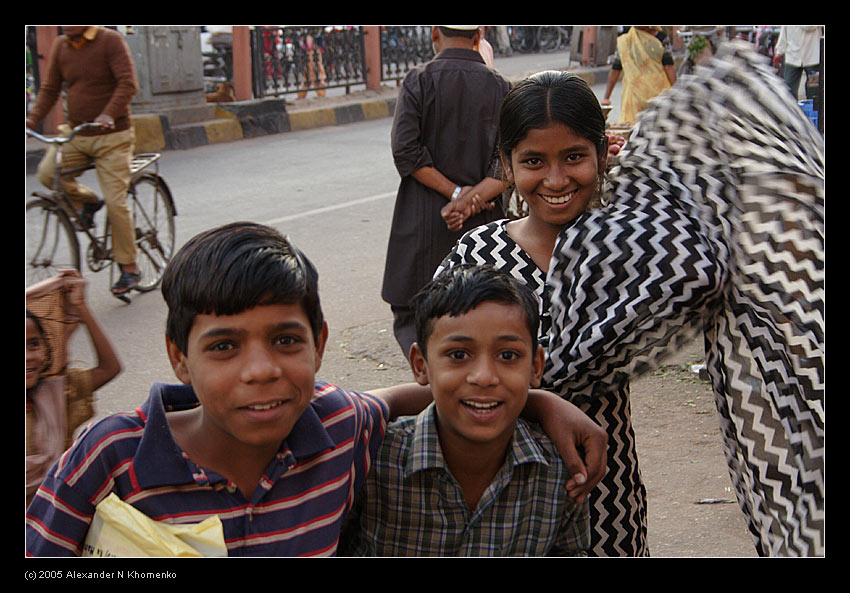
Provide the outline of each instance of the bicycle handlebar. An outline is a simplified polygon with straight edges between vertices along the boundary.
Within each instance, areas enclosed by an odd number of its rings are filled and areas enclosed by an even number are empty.
[[[62,136],[47,137],[42,135],[35,131],[25,127],[25,134],[35,138],[43,142],[53,144],[63,144],[70,141],[72,139],[83,129],[105,127],[104,124],[92,122],[87,122],[79,125],[72,129],[70,135],[66,137]]]

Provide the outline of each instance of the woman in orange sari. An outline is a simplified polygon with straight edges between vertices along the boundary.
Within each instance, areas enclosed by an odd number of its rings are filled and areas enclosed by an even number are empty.
[[[623,88],[620,115],[620,122],[634,122],[637,118],[637,114],[648,104],[650,100],[675,83],[676,77],[672,57],[665,49],[657,35],[658,27],[636,26],[619,36],[617,42],[618,60],[612,65],[604,98],[601,104],[610,105],[610,96],[622,71],[623,75]]]

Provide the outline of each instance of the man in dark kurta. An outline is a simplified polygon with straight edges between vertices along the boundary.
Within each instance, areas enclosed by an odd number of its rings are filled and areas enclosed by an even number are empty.
[[[500,200],[493,200],[504,188],[499,176],[496,149],[499,114],[502,101],[510,86],[510,82],[485,64],[476,47],[480,34],[477,27],[433,27],[432,35],[436,56],[430,61],[411,70],[404,79],[395,110],[391,137],[394,162],[401,177],[390,235],[381,297],[392,306],[396,339],[406,357],[414,340],[413,316],[409,306],[410,298],[430,280],[441,262],[465,231],[505,216]],[[495,206],[470,217],[459,230],[449,230],[440,210],[454,199],[467,199],[474,193]]]

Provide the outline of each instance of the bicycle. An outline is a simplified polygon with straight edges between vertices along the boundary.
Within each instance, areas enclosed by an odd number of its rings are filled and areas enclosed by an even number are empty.
[[[572,26],[508,26],[508,32],[509,42],[513,50],[522,53],[542,52],[547,53],[569,47],[572,30]]]
[[[61,145],[70,141],[81,131],[100,124],[84,123],[74,128],[68,136],[47,137],[27,128],[26,134],[44,143],[57,145],[51,191],[32,191],[32,199],[26,203],[25,252],[27,286],[57,274],[64,268],[74,268],[82,274],[80,241],[76,233],[82,232],[89,240],[85,256],[88,269],[95,273],[109,267],[109,286],[113,285],[118,270],[111,250],[111,232],[109,220],[106,215],[99,229],[96,220],[88,226],[74,207],[61,182],[62,176],[75,175],[94,168],[94,164],[66,169],[61,169]],[[174,251],[176,209],[170,189],[159,173],[158,164],[160,153],[141,153],[133,156],[131,167],[131,180],[126,197],[132,213],[139,256],[137,263],[142,273],[141,280],[135,289],[141,292],[149,292],[157,287]],[[131,302],[128,294],[114,295],[126,303]]]
[[[540,26],[537,32],[538,45],[541,51],[547,53],[559,50],[570,46],[570,40],[572,27],[566,26]]]

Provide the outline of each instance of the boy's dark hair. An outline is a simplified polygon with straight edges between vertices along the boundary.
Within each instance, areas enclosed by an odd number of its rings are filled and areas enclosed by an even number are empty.
[[[319,337],[324,321],[318,291],[318,273],[307,257],[276,230],[263,225],[247,222],[236,222],[205,231],[190,239],[175,255],[166,268],[162,283],[162,293],[169,308],[165,331],[170,339],[185,355],[190,331],[196,316],[201,314],[234,315],[261,305],[300,303],[311,324],[314,340]]]
[[[447,315],[454,316],[464,314],[485,302],[494,302],[519,306],[524,312],[532,344],[536,345],[539,325],[539,312],[537,298],[526,285],[491,265],[481,265],[463,264],[444,270],[413,297],[412,304],[415,315],[415,324],[417,343],[424,356],[427,358],[426,346],[436,320]]]

